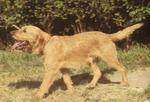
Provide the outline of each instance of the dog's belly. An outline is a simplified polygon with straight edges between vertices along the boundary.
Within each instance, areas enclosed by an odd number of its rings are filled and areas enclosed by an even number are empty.
[[[65,61],[63,65],[64,68],[73,69],[78,69],[82,68],[89,67],[89,65],[87,61],[81,61],[83,62],[77,61]]]

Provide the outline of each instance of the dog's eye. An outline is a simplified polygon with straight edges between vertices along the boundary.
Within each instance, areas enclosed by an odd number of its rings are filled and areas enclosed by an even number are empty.
[[[23,28],[23,32],[26,32],[25,28],[24,30]]]
[[[21,31],[26,32],[26,29],[24,29]]]

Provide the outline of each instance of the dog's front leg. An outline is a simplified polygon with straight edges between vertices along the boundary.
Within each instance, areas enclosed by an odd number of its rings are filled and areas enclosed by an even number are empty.
[[[63,79],[65,84],[66,84],[67,88],[67,93],[69,94],[73,94],[73,86],[72,85],[73,83],[69,74],[69,69],[65,69],[65,68],[61,70]]]
[[[51,86],[55,80],[57,76],[58,72],[59,74],[59,69],[57,68],[52,68],[48,70],[47,70],[45,74],[44,78],[39,90],[38,95],[40,98],[44,98],[47,93],[48,95],[48,91]]]
[[[89,57],[88,61],[92,70],[94,75],[92,80],[87,86],[87,88],[94,88],[96,85],[98,81],[101,77],[102,74],[99,68],[94,60],[96,59],[93,57],[94,58],[90,57]]]

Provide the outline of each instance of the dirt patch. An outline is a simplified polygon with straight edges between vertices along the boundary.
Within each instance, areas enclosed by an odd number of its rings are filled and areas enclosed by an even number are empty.
[[[37,74],[42,71],[36,72],[38,69],[37,67],[34,71],[32,67],[31,69],[26,71],[26,72],[28,72],[28,77],[27,74],[20,74],[21,72],[23,73],[23,71],[19,72],[4,72],[0,74],[1,79],[0,80],[0,102],[150,102],[147,98],[147,97],[144,93],[145,89],[148,85],[150,83],[149,79],[150,77],[149,75],[150,69],[146,68],[146,69],[142,71],[143,70],[133,72],[129,72],[128,74],[130,86],[129,87],[125,87],[118,84],[119,83],[121,78],[119,74],[118,75],[116,71],[114,74],[107,73],[107,71],[104,72],[107,77],[106,78],[102,77],[97,86],[93,89],[87,89],[85,86],[88,84],[92,77],[88,74],[74,75],[76,76],[72,77],[73,80],[75,85],[74,86],[75,92],[71,95],[67,94],[65,88],[62,87],[65,87],[63,82],[62,79],[58,81],[53,85],[54,87],[50,89],[53,93],[49,93],[47,98],[45,99],[39,99],[37,96],[37,92],[39,87],[41,83],[41,80],[37,80],[41,74]],[[109,78],[110,79],[112,80],[110,82]]]
[[[79,85],[75,86],[75,91],[73,95],[70,95],[66,94],[64,90],[60,89],[57,90],[51,94],[45,99],[46,101],[47,102],[150,102],[150,100],[145,97],[144,94],[145,89],[150,85],[150,68],[145,68],[145,70],[140,70],[129,72],[128,73],[129,82],[130,86],[126,87],[124,87],[118,84],[119,83],[121,79],[121,75],[117,72],[114,72],[114,74],[106,74],[107,78],[110,79],[110,83],[104,83],[100,81],[100,83],[93,89],[86,89],[86,87],[85,87],[87,83],[85,84],[86,83]]]
[[[145,70],[139,70],[131,72],[128,72],[128,76],[130,87],[144,88],[144,89],[148,88],[148,87],[150,84],[150,67],[147,68],[143,69]],[[121,80],[121,75],[117,72],[116,71],[113,75],[109,75],[109,79],[112,81],[117,81]]]
[[[73,95],[69,95],[64,92],[66,91],[58,90],[51,95],[46,99],[44,99],[48,101],[46,102],[143,102],[147,99],[146,98],[142,96],[142,94],[144,90],[140,88],[123,87],[119,85],[107,84],[100,84],[94,89],[88,90],[82,85],[75,87],[75,91]]]

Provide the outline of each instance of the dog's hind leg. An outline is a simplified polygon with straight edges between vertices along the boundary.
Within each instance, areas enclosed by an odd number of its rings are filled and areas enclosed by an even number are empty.
[[[117,70],[118,71],[122,74],[122,78],[121,85],[123,85],[128,86],[129,84],[128,83],[127,72],[125,67],[120,63],[118,62],[120,61],[115,60],[117,61],[115,61],[111,63],[109,61],[109,66]]]
[[[109,67],[113,68],[120,72],[122,76],[122,80],[121,84],[124,85],[128,85],[128,81],[126,68],[119,62],[117,56],[117,52],[115,50],[111,50],[111,53],[108,52],[107,54],[107,50],[105,53],[101,54],[101,56],[100,56],[103,61],[107,63]]]
[[[100,69],[97,65],[95,61],[94,62],[95,58],[94,57],[90,57],[88,60],[89,63],[94,75],[92,80],[87,86],[87,88],[94,88],[96,85],[101,76],[102,73],[101,73]]]
[[[66,83],[67,89],[68,94],[72,94],[73,92],[73,86],[72,85],[73,83],[69,74],[69,69],[63,68],[65,69],[61,69],[62,74],[65,85]]]

